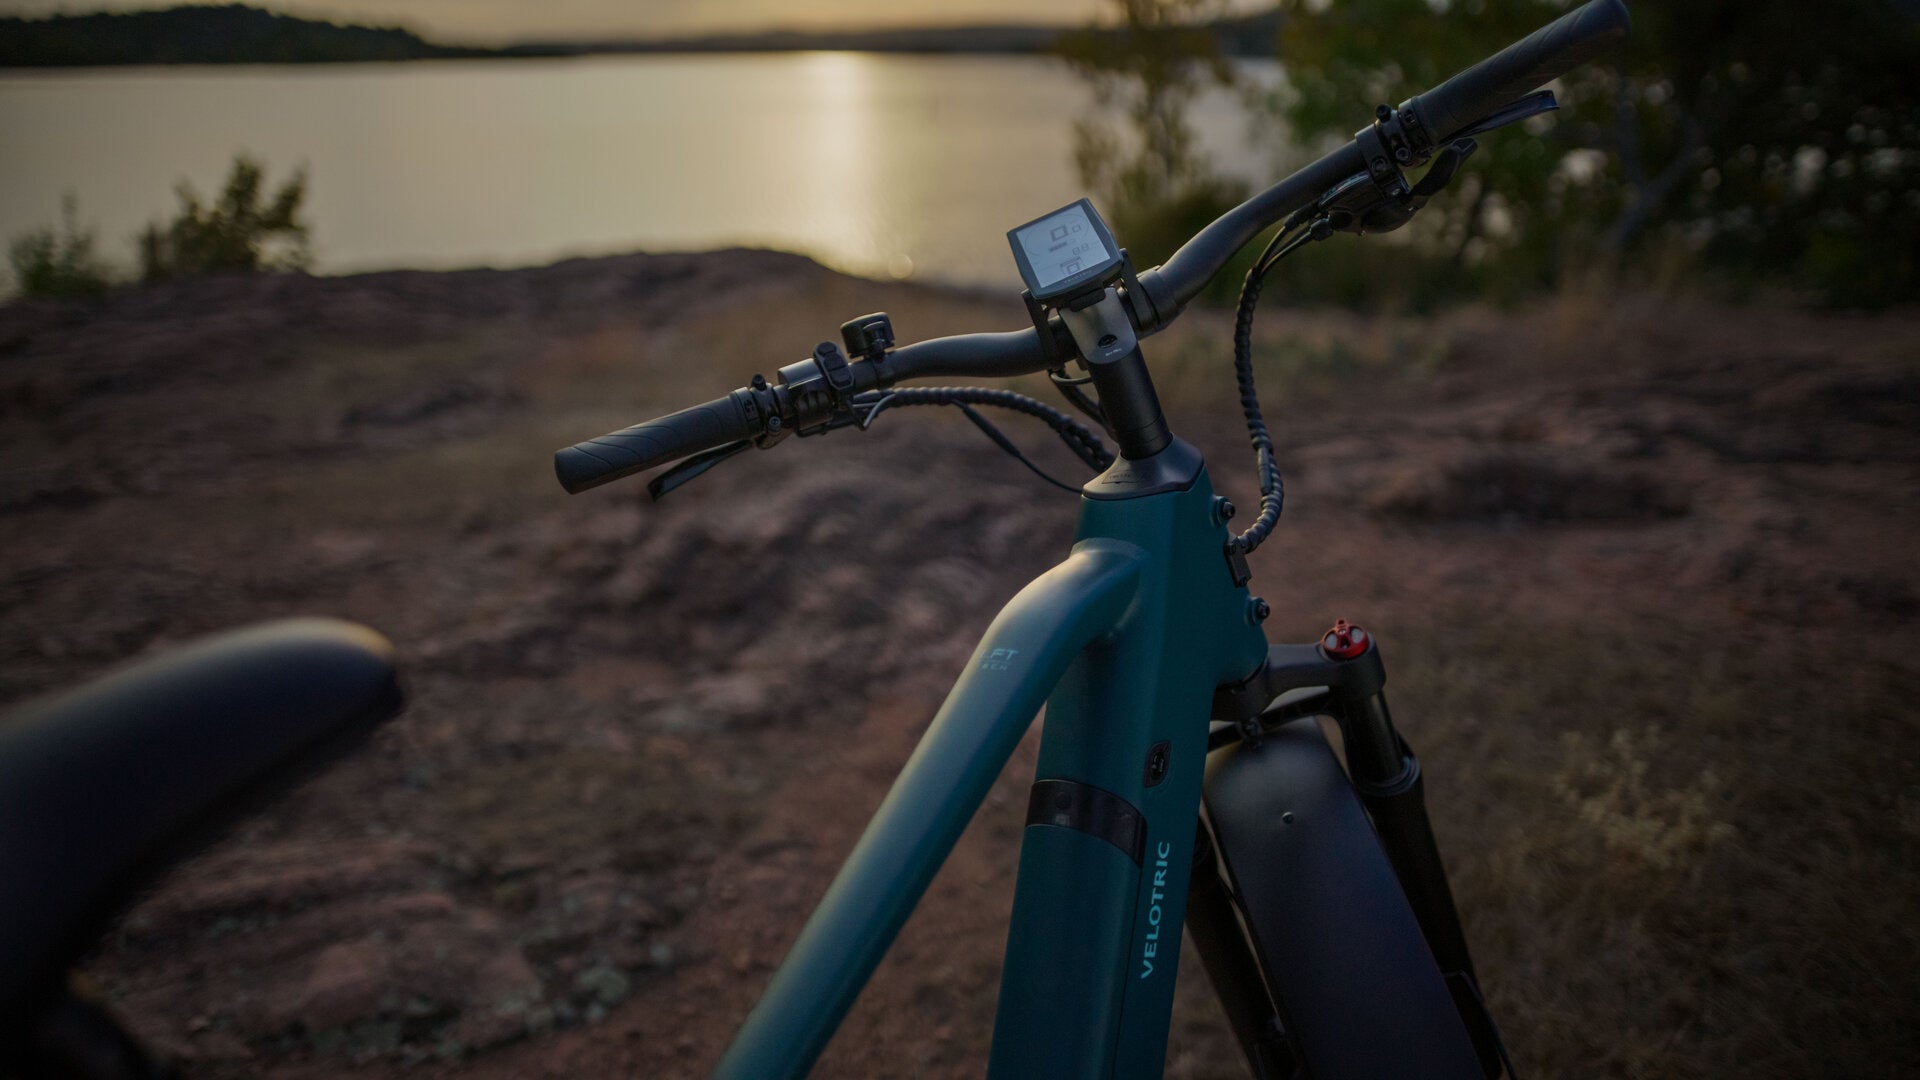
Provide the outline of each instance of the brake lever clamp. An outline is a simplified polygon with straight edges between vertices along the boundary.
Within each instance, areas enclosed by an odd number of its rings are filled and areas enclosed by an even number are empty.
[[[1388,165],[1384,176],[1368,172],[1356,173],[1327,191],[1318,201],[1289,218],[1285,228],[1290,229],[1309,220],[1325,221],[1330,229],[1363,235],[1391,232],[1405,225],[1432,197],[1449,186],[1462,163],[1478,148],[1472,139],[1454,139],[1433,156],[1433,164],[1419,182],[1409,185],[1398,166]]]
[[[762,449],[770,448],[791,434],[782,417],[782,405],[785,388],[771,385],[763,374],[755,373],[747,387],[735,392],[734,399],[740,403],[749,428],[757,433],[750,437],[754,445]]]
[[[1333,230],[1363,234],[1393,231],[1405,224],[1417,207],[1409,207],[1414,194],[1402,170],[1425,162],[1431,143],[1415,114],[1382,103],[1376,109],[1374,123],[1353,136],[1366,161],[1366,170],[1349,177],[1324,193],[1311,207],[1290,217],[1287,228],[1315,217],[1326,220]]]
[[[1400,169],[1415,167],[1426,160],[1434,144],[1415,114],[1384,104],[1376,107],[1375,122],[1355,135],[1367,160],[1368,170],[1377,183],[1388,183]]]

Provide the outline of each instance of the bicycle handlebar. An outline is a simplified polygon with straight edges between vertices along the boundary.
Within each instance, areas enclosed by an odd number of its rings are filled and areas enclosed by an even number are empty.
[[[786,416],[780,426],[798,427],[790,401],[780,400],[787,388],[758,387],[738,389],[725,397],[579,443],[555,452],[555,473],[565,491],[575,494],[684,457],[769,433],[768,418]],[[1048,363],[1035,329],[1021,331],[963,335],[926,340],[894,350],[881,362],[849,365],[855,391],[875,389],[908,379],[945,376],[1010,377],[1042,371]]]
[[[757,377],[754,385],[714,401],[586,441],[555,453],[555,471],[567,492],[576,493],[670,461],[737,442],[802,430],[824,419],[830,396],[814,386],[771,387]],[[1400,106],[1404,121],[1421,157],[1489,115],[1620,43],[1628,32],[1631,20],[1622,0],[1594,0]],[[1142,336],[1164,328],[1248,242],[1348,178],[1369,171],[1369,157],[1358,136],[1208,224],[1161,265],[1138,275],[1142,296],[1134,299]],[[838,393],[880,389],[908,379],[939,376],[1010,377],[1046,370],[1050,356],[1036,328],[1011,332],[972,334],[927,340],[846,365]]]
[[[1445,142],[1485,116],[1605,53],[1625,39],[1632,21],[1622,0],[1592,0],[1489,58],[1452,76],[1438,87],[1411,99],[1402,107],[1413,112],[1436,142]]]
[[[1314,200],[1330,187],[1366,168],[1365,157],[1356,141],[1351,141],[1256,195],[1203,228],[1160,267],[1141,275],[1142,285],[1150,294],[1162,290],[1171,302],[1171,311],[1177,312],[1206,286],[1235,253],[1265,230]],[[1156,296],[1156,306],[1163,302]]]
[[[578,493],[679,458],[761,434],[740,399],[745,391],[737,391],[727,396],[579,443],[555,453],[555,472],[561,484],[570,493]]]
[[[1425,132],[1427,147],[1443,144],[1476,122],[1613,47],[1626,36],[1631,20],[1622,0],[1593,0],[1402,105],[1402,111],[1414,114],[1409,124]],[[1356,138],[1216,219],[1186,243],[1157,272],[1159,283],[1173,301],[1175,311],[1196,296],[1236,252],[1270,226],[1282,220],[1346,178],[1369,170],[1366,155]],[[1153,290],[1152,271],[1142,277],[1142,284]]]
[[[888,355],[884,363],[890,374],[889,383],[912,378],[958,376],[981,377],[1010,377],[1044,371],[1048,362],[1036,330],[1029,329],[1000,333],[980,333],[931,339],[900,348]]]

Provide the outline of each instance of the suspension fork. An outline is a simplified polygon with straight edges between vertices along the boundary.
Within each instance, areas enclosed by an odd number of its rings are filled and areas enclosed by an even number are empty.
[[[1447,984],[1456,1007],[1468,1029],[1487,1076],[1500,1072],[1500,1038],[1481,998],[1471,957],[1425,804],[1423,774],[1416,754],[1394,725],[1384,693],[1385,667],[1376,644],[1368,632],[1341,619],[1318,643],[1271,645],[1265,667],[1242,683],[1221,687],[1214,699],[1213,717],[1235,723],[1239,737],[1258,740],[1268,728],[1304,715],[1331,715],[1341,732],[1349,776]],[[1241,1032],[1243,1044],[1255,1032]],[[1221,732],[1230,741],[1236,731]]]
[[[1256,959],[1250,949],[1208,829],[1203,823],[1196,831],[1185,924],[1244,1055],[1257,1080],[1283,1080],[1294,1075],[1293,1056]]]

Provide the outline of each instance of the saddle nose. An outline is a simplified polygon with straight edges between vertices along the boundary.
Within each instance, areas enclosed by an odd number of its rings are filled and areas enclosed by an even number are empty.
[[[365,627],[337,620],[301,619],[269,623],[212,637],[127,667],[70,691],[25,703],[0,721],[0,1029],[61,986],[64,970],[93,943],[119,909],[196,841],[345,752],[400,708],[402,700],[387,639]]]

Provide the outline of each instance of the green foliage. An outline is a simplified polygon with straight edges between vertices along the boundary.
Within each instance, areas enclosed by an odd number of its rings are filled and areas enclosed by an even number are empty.
[[[1197,230],[1247,197],[1246,185],[1215,173],[1196,151],[1196,138],[1186,116],[1195,97],[1211,84],[1232,85],[1232,71],[1221,56],[1218,37],[1203,22],[1221,8],[1219,0],[1114,0],[1123,19],[1119,31],[1088,31],[1064,35],[1057,50],[1095,89],[1096,113],[1075,123],[1076,161],[1080,174],[1138,267],[1158,265]],[[1118,129],[1107,119],[1115,113],[1124,123]]]
[[[1215,0],[1113,0],[1121,19],[1118,30],[1092,30],[1066,36],[1058,51],[1094,86],[1096,113],[1075,124],[1078,171],[1139,267],[1159,264],[1199,230],[1249,196],[1245,183],[1216,174],[1201,156],[1187,114],[1196,96],[1210,86],[1236,87],[1233,71],[1222,59]],[[1363,245],[1342,237],[1279,263],[1267,276],[1267,295],[1275,300],[1310,299],[1356,307],[1425,309],[1463,296],[1508,292],[1513,285],[1426,245],[1368,239]],[[1201,295],[1203,301],[1232,304],[1261,244],[1257,242],[1238,254]],[[1355,110],[1329,107],[1325,112],[1350,122]]]
[[[1509,301],[1538,289],[1538,283],[1501,275],[1483,263],[1464,265],[1422,243],[1407,243],[1398,238],[1336,234],[1324,242],[1310,244],[1276,265],[1265,277],[1262,308],[1278,303],[1313,301],[1359,310],[1429,312],[1453,303],[1474,299]],[[1232,278],[1236,293],[1244,270]]]
[[[1920,108],[1916,110],[1912,58],[1920,55],[1920,23],[1910,2],[1838,0],[1814,7],[1785,0],[1635,0],[1635,33],[1618,61],[1585,67],[1554,85],[1563,109],[1517,130],[1489,134],[1453,186],[1394,237],[1353,246],[1317,245],[1278,266],[1269,281],[1273,295],[1373,306],[1425,307],[1469,294],[1511,299],[1600,272],[1638,279],[1712,276],[1739,289],[1783,285],[1841,306],[1880,306],[1920,294]],[[1077,128],[1080,171],[1141,266],[1151,265],[1247,192],[1199,161],[1184,113],[1206,84],[1233,82],[1203,21],[1219,13],[1214,0],[1113,0],[1123,27],[1069,36],[1061,50],[1094,85],[1099,106],[1119,127],[1091,118]],[[1368,120],[1375,105],[1423,91],[1564,13],[1571,0],[1281,0],[1279,49],[1288,77],[1278,89],[1247,94],[1284,123],[1302,148],[1345,137]],[[1230,298],[1248,261],[1245,252],[1209,295]]]
[[[1888,0],[1836,0],[1815,6],[1784,0],[1639,0],[1629,49],[1615,65],[1583,68],[1557,85],[1564,111],[1531,124],[1537,138],[1490,134],[1452,192],[1435,202],[1407,229],[1420,251],[1526,282],[1551,283],[1596,260],[1640,265],[1684,247],[1739,282],[1798,285],[1839,304],[1877,305],[1911,297],[1920,286],[1920,111],[1914,110],[1913,58],[1920,55],[1920,21]],[[1550,0],[1343,0],[1282,0],[1288,84],[1269,102],[1304,139],[1353,131],[1379,102],[1399,102],[1556,17],[1570,4]]]
[[[76,196],[70,192],[63,197],[60,228],[42,228],[15,238],[10,244],[9,257],[20,291],[27,296],[68,297],[98,296],[111,286],[110,274],[94,253],[94,232],[80,224]]]
[[[212,205],[204,205],[191,186],[183,182],[176,190],[181,204],[179,215],[168,226],[150,225],[138,239],[143,279],[149,282],[220,274],[303,269],[309,264],[308,227],[298,214],[307,187],[304,170],[298,171],[268,200],[263,202],[263,166],[243,154],[236,158],[221,195]]]

